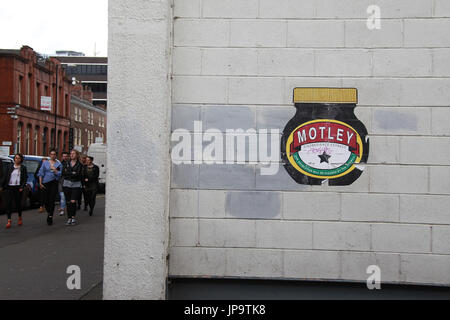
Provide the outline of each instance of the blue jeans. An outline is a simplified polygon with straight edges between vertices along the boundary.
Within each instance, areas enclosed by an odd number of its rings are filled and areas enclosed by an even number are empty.
[[[65,209],[66,207],[66,201],[65,197],[64,192],[60,192],[60,209]]]

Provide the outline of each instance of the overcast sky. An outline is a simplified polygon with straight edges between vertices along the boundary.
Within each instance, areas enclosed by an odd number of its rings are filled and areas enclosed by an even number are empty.
[[[18,49],[23,45],[28,45],[38,52],[44,54],[54,54],[56,50],[69,50],[82,52],[89,56],[93,56],[96,43],[97,56],[107,56],[108,19],[107,8],[108,0],[0,0],[0,49]]]

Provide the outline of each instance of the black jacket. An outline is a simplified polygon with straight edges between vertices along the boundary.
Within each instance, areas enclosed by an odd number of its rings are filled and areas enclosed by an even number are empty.
[[[14,170],[14,164],[10,164],[7,169],[4,173],[2,177],[1,184],[2,187],[5,188],[9,185],[9,182],[11,178],[11,176]],[[23,189],[25,188],[28,178],[28,174],[25,165],[21,165],[20,187]]]
[[[87,174],[87,165],[83,166],[82,177],[83,175],[83,185],[87,186],[98,185],[99,179],[99,168],[98,166],[94,164],[93,167],[93,177],[89,178]],[[86,183],[85,179],[89,179],[88,180]]]
[[[75,166],[71,167],[71,161],[67,161],[69,162],[63,162],[63,166],[62,177],[66,180],[74,182],[82,181],[82,175],[83,165],[78,160]]]

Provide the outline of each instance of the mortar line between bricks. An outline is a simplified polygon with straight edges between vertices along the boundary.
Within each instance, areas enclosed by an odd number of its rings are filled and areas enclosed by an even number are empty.
[[[201,221],[222,221],[249,222],[253,221],[266,222],[284,222],[288,223],[296,222],[301,223],[306,225],[311,224],[342,224],[365,225],[384,225],[407,226],[414,226],[431,227],[435,226],[437,227],[441,226],[445,227],[450,226],[450,223],[446,224],[429,223],[419,222],[415,223],[411,222],[387,221],[365,221],[357,220],[359,221],[351,220],[326,220],[298,219],[271,219],[249,218],[218,217],[199,217],[198,219]],[[170,217],[170,220],[196,220],[198,217]]]
[[[201,164],[195,164],[193,160],[189,160],[189,162],[183,161],[182,165],[191,165],[208,166],[212,165],[219,166],[257,166],[255,167],[263,166],[267,166],[270,164],[279,164],[281,168],[282,164],[281,160],[277,161],[265,162],[251,162],[247,161],[244,163],[238,163],[236,162],[231,164],[223,162],[219,163],[212,161],[205,161]],[[433,164],[401,163],[385,163],[387,162],[379,163],[372,163],[370,162],[364,165],[370,167],[393,167],[414,168],[419,167],[436,168],[434,167],[440,168],[445,167],[443,168],[450,167],[450,164]]]
[[[379,133],[369,133],[370,138],[390,138],[388,137],[397,138],[402,138],[409,139],[407,138],[422,139],[449,139],[450,135],[447,136],[443,135],[434,135],[430,134],[426,135],[422,134],[393,134],[385,133],[387,134]],[[241,137],[247,137],[249,134],[240,132],[228,133],[228,135],[226,131],[221,131],[224,136]],[[259,125],[248,129],[254,129],[256,132],[258,135],[258,131],[265,130],[280,130],[283,128],[263,128]],[[205,135],[206,131],[199,132],[189,131],[186,132],[197,135]],[[398,162],[379,162],[385,164],[398,164]],[[268,135],[277,135],[282,136],[282,133],[274,133],[272,134],[268,132]],[[178,128],[171,131],[175,134],[176,130],[182,129],[187,130],[182,128]],[[370,162],[369,160],[368,164],[378,164],[378,162]],[[269,161],[273,163],[280,162],[280,160],[276,161]],[[432,166],[436,164],[420,164],[423,165],[428,165]],[[226,129],[229,130],[239,130],[236,128],[234,129]],[[250,108],[258,108],[257,106],[253,106]],[[250,162],[253,163],[260,163],[258,162]],[[262,110],[256,110],[257,112]],[[251,133],[255,135],[255,132]],[[178,141],[172,141],[174,143]],[[265,108],[264,106],[260,108]],[[199,121],[198,119],[194,121]],[[192,159],[188,161],[193,161]],[[249,161],[245,163],[250,163]],[[258,127],[258,130],[255,129]]]
[[[252,17],[245,18],[241,17],[215,17],[211,16],[207,17],[203,17],[203,13],[201,18],[191,17],[187,17],[177,16],[176,19],[178,21],[190,21],[195,22],[202,21],[254,21],[259,23],[264,22],[282,22],[286,21],[293,22],[304,22],[313,21],[317,22],[321,21],[334,22],[353,21],[351,22],[359,21],[363,23],[367,21],[367,16],[363,17],[344,17],[340,18],[330,17],[319,17],[315,18],[307,17],[293,18],[279,17],[281,18],[273,17],[260,17],[256,18]],[[411,17],[405,17],[401,16],[397,17],[383,17],[382,20],[387,21],[400,21],[404,20],[417,21],[434,21],[441,20],[446,21],[450,18],[450,14],[449,16],[433,16]],[[144,21],[154,21],[151,19],[141,19]]]
[[[248,107],[250,104],[258,108],[264,108],[268,109],[270,108],[289,109],[294,115],[295,109],[292,104],[257,104],[253,103],[239,104],[234,103],[232,104],[225,104],[222,102],[215,103],[193,102],[176,102],[171,104],[175,107],[181,107],[200,108],[204,107],[207,108],[228,107],[226,108],[239,107]],[[449,109],[449,106],[443,106],[445,105],[438,106],[400,105],[373,105],[361,104],[356,106],[357,108],[368,109],[379,109],[386,108],[397,109],[412,108],[417,109],[440,108]]]
[[[280,75],[259,75],[257,73],[253,74],[219,74],[200,74],[202,75],[194,74],[174,74],[173,77],[196,78],[229,78],[234,80],[243,79],[257,79],[261,78],[266,79],[295,79],[293,78],[304,79],[316,78],[323,79],[334,79],[339,80],[344,79],[348,80],[355,79],[378,80],[402,80],[406,79],[415,80],[450,80],[450,76],[414,76],[416,75],[399,77],[399,76],[392,77],[388,76],[373,76],[373,77],[369,74],[360,76],[350,75],[333,75],[329,76],[325,75],[294,75],[290,76]],[[320,51],[315,49],[314,52]]]
[[[234,192],[253,192],[257,193],[273,191],[287,193],[297,193],[330,194],[328,193],[335,194],[362,195],[389,195],[396,196],[394,195],[407,196],[425,196],[446,197],[450,197],[450,194],[442,194],[420,193],[392,193],[360,191],[346,191],[320,190],[284,190],[276,189],[278,190],[260,189],[257,190],[253,189],[229,189],[221,188],[223,189],[200,188],[195,188],[171,187],[171,190],[176,190],[193,191],[197,190],[206,191],[215,191],[219,192],[223,191]]]
[[[450,259],[450,254],[446,254],[425,252],[409,252],[387,251],[374,251],[366,250],[368,251],[361,250],[339,249],[327,249],[319,248],[321,249],[299,248],[280,248],[258,247],[227,247],[205,246],[200,247],[184,246],[171,246],[171,248],[188,249],[186,248],[194,249],[203,250],[201,249],[209,250],[213,249],[220,250],[226,250],[226,251],[235,249],[240,250],[268,251],[277,251],[284,250],[282,251],[305,252],[309,252],[313,253],[316,252],[351,253],[374,254],[387,254],[395,256],[398,255],[410,255],[431,256],[435,256],[446,257]]]
[[[449,140],[450,136],[436,135],[404,135],[382,134],[369,134],[370,138],[400,138],[398,137],[405,138],[409,138],[417,140],[420,139],[434,139]],[[409,166],[413,165],[432,166],[449,166],[446,164],[416,164],[418,163],[413,164],[394,162],[375,162],[369,161],[366,165],[377,165],[381,164],[390,165],[400,165]],[[234,133],[226,134],[226,132],[222,132],[225,137],[237,137],[235,138],[243,137],[247,137],[248,135],[244,133]],[[245,162],[245,164],[268,164],[264,162]],[[194,133],[192,130],[187,132],[191,134],[201,135],[206,133],[206,131],[201,133]],[[270,163],[283,163],[279,160],[277,161],[270,161]],[[258,128],[257,132],[263,130],[266,128]],[[175,133],[176,128],[171,134]],[[171,143],[175,143],[178,141],[174,141]],[[194,162],[191,158],[190,162]],[[280,138],[282,135],[280,132]],[[207,163],[212,162],[211,160]]]
[[[315,46],[290,46],[286,47],[280,46],[266,46],[262,47],[252,46],[243,46],[245,45],[237,46],[209,45],[207,44],[199,45],[177,44],[175,42],[174,48],[189,48],[193,49],[197,48],[212,49],[258,49],[262,50],[269,49],[275,49],[279,50],[284,49],[290,49],[307,50],[318,49],[334,51],[357,50],[372,50],[370,49],[379,50],[415,50],[438,49],[449,49],[449,46],[408,46],[370,46],[352,46],[342,47],[344,46],[337,47]]]

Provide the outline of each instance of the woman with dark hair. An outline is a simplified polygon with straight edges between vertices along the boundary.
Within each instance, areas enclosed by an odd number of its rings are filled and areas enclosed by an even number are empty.
[[[41,190],[39,190],[39,213],[43,213],[45,210],[45,195],[43,191]],[[43,158],[41,162],[39,164],[36,170],[34,175],[36,180],[39,181],[39,177],[38,175],[41,168],[44,162],[48,160],[45,158]]]
[[[77,208],[77,202],[79,198],[82,188],[82,173],[83,167],[80,161],[80,156],[78,151],[72,150],[70,154],[70,161],[65,162],[63,168],[63,189],[65,196],[68,215],[68,220],[66,224],[68,226],[73,226],[77,224],[75,219]]]
[[[2,186],[5,190],[6,207],[8,220],[6,227],[8,229],[10,229],[12,225],[12,219],[13,203],[15,203],[16,209],[19,217],[18,221],[18,225],[21,226],[23,225],[22,214],[22,200],[23,192],[26,186],[28,176],[26,167],[23,165],[24,157],[20,154],[16,154],[14,158],[14,163],[9,166],[6,172],[2,181]]]
[[[61,174],[61,164],[56,158],[58,153],[54,150],[50,150],[50,160],[43,163],[40,170],[38,174],[40,186],[42,191],[44,192],[45,206],[48,215],[47,220],[47,224],[52,227],[53,223],[53,213],[54,215],[56,197],[58,190],[58,184]]]
[[[96,196],[98,188],[99,176],[99,167],[93,163],[94,159],[93,157],[88,156],[86,160],[86,164],[83,168],[83,184],[86,196],[85,200],[89,206],[90,210],[89,211],[89,215],[92,216],[96,202]]]

